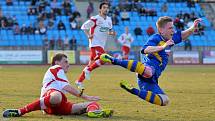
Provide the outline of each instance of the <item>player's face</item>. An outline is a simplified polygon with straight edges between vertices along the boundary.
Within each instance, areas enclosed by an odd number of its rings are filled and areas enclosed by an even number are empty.
[[[104,4],[100,10],[101,14],[103,15],[107,15],[109,10],[109,6],[105,4]]]
[[[162,33],[165,38],[169,40],[170,38],[171,40],[174,33],[174,27],[173,22],[168,22],[162,29]]]
[[[63,57],[59,63],[60,67],[61,66],[65,73],[67,73],[69,68],[69,63],[67,58]]]

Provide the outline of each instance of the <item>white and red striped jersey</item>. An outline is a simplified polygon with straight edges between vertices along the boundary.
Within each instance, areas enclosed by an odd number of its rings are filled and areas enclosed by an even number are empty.
[[[121,35],[118,39],[118,43],[119,42],[124,46],[126,46],[130,48],[131,46],[132,41],[133,43],[133,38],[131,34],[129,32],[128,34],[124,33],[122,34]]]
[[[92,40],[89,40],[89,47],[94,47],[99,46],[103,48],[104,48],[105,45],[108,38],[108,33],[111,28],[112,30],[112,21],[110,17],[106,16],[106,19],[105,19],[99,15],[95,15],[97,16],[93,16],[82,25],[81,29],[83,30],[87,30],[91,31],[89,32],[92,37],[93,37]]]
[[[57,65],[53,65],[55,66],[50,67],[45,74],[43,80],[41,91],[41,98],[48,90],[53,89],[55,89],[61,91],[62,93],[66,93],[67,92],[62,89],[67,85],[70,85],[65,73],[61,66]]]

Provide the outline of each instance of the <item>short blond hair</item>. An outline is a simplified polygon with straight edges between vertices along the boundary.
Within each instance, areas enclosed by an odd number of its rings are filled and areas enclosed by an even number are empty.
[[[162,28],[169,22],[173,22],[172,18],[168,16],[162,16],[164,17],[160,17],[157,21],[156,24],[157,28]]]

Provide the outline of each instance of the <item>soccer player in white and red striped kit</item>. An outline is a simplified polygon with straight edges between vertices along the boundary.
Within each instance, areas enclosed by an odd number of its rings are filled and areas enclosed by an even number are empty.
[[[77,80],[76,79],[76,84],[78,87],[78,88],[83,90],[84,89],[83,85],[83,81],[85,80],[86,77],[86,80],[90,80],[90,72],[101,65],[105,64],[104,63],[101,59],[100,61],[100,55],[104,53],[106,53],[105,52],[104,48],[109,35],[113,35],[114,37],[116,33],[111,30],[112,28],[112,22],[111,18],[107,16],[109,7],[109,4],[104,2],[100,4],[99,9],[99,14],[95,16],[93,16],[83,24],[81,28],[85,33],[87,36],[89,40],[90,56],[90,60],[88,64],[83,70],[81,74]]]
[[[131,34],[130,32],[129,34],[129,29],[126,25],[125,30],[125,32],[119,36],[121,37],[118,38],[118,42],[123,46],[121,47],[122,53],[122,59],[123,59],[127,60],[130,52],[131,44],[134,40]]]
[[[70,115],[74,114],[76,115],[86,113],[90,117],[108,117],[112,115],[113,111],[111,110],[101,110],[100,105],[96,102],[94,102],[100,99],[100,98],[96,96],[89,96],[82,93],[81,92],[70,85],[68,80],[66,76],[67,71],[68,73],[69,65],[68,60],[66,55],[61,53],[59,53],[54,56],[52,60],[52,65],[47,71],[44,76],[41,90],[41,94],[40,98],[25,106],[21,108],[17,109],[8,109],[3,112],[3,117],[18,117],[30,112],[38,110],[43,110],[46,114],[59,115]],[[69,93],[73,95],[84,99],[93,102],[75,103],[74,103],[67,101],[66,93]]]

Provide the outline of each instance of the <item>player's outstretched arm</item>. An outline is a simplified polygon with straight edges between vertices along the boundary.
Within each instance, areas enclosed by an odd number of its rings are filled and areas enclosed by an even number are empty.
[[[197,28],[198,30],[198,24],[203,20],[200,18],[198,19],[196,19],[191,27],[183,31],[182,32],[182,40],[186,40],[186,38],[190,36]]]
[[[144,53],[146,54],[155,53],[153,52],[158,52],[166,48],[166,47],[174,44],[174,41],[171,39],[167,41],[164,45],[160,46],[148,46],[145,50],[144,48]]]
[[[73,95],[77,97],[80,97],[86,100],[91,101],[96,101],[101,99],[97,96],[90,96],[83,94],[78,90],[70,85],[67,85],[62,89]]]

